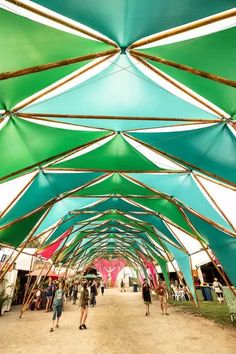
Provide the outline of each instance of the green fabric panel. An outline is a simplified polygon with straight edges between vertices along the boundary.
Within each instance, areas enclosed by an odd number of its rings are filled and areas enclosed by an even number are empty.
[[[142,195],[146,196],[155,195],[155,193],[150,191],[149,190],[130,181],[118,173],[115,173],[98,183],[95,184],[75,193],[76,196],[86,196],[113,195],[117,194],[124,195]]]
[[[57,61],[85,55],[99,52],[113,48],[107,44],[85,38],[55,29],[7,11],[0,9],[0,18],[1,28],[0,47],[5,49],[1,51],[0,64],[0,72],[13,71]]]
[[[95,178],[100,176],[102,174],[93,172],[83,173],[56,173],[40,172],[35,178],[33,182],[21,197],[14,205],[5,216],[0,219],[0,225],[4,225],[13,220],[23,216],[36,209],[45,203],[49,202],[63,193],[68,192],[74,189],[82,186],[87,183],[91,181]]]
[[[156,67],[169,75],[199,94],[222,109],[226,112],[232,117],[236,117],[236,91],[234,87],[228,86],[215,81],[209,80],[204,78],[185,71],[180,70],[169,66],[154,62],[153,60],[149,62]]]
[[[174,158],[182,160],[186,165],[190,164],[195,166],[196,169],[200,168],[210,173],[212,173],[228,181],[236,182],[236,141],[234,135],[225,123],[221,123],[210,126],[191,130],[173,132],[157,132],[153,133],[139,132],[130,133],[130,135],[150,145],[151,146],[168,154]]]
[[[103,116],[118,116],[139,117],[192,118],[192,119],[203,118],[212,119],[214,116],[172,94],[161,87],[148,77],[125,55],[119,55],[108,67],[97,74],[66,92],[41,102],[36,103],[22,110],[27,113],[36,113],[71,114]]]
[[[140,198],[130,198],[130,200],[132,200],[137,203],[146,207],[166,217],[181,227],[188,232],[193,234],[193,232],[186,221],[185,220],[182,214],[178,208],[172,203],[165,199],[161,198],[150,199]]]
[[[78,63],[66,66],[59,67],[54,69],[43,71],[38,73],[30,74],[6,80],[0,81],[0,109],[9,110],[13,108],[17,103],[34,94],[66,76],[77,70],[87,64],[89,61]]]
[[[159,191],[175,197],[176,199],[195,210],[204,216],[225,227],[231,230],[233,229],[231,227],[219,213],[213,207],[204,195],[194,179],[189,173],[178,174],[157,174],[135,173],[129,175],[134,178],[148,186],[154,189],[158,192]]]
[[[185,212],[196,229],[205,240],[208,244],[222,265],[229,278],[230,278],[232,282],[236,287],[236,238],[229,235],[219,230],[208,223],[189,212]]]
[[[196,303],[198,302],[197,299],[194,285],[193,281],[191,265],[190,260],[190,256],[186,254],[177,248],[168,243],[164,241],[163,241],[165,244],[167,248],[172,254],[178,264],[179,267],[181,271],[182,272],[187,285],[192,295],[195,302]]]
[[[119,210],[125,212],[132,212],[143,211],[143,209],[133,205],[125,200],[123,200],[120,198],[113,198],[111,197],[106,200],[96,204],[97,205],[86,208],[86,210],[93,210],[102,212],[107,210],[114,209]]]
[[[235,6],[235,1],[231,0],[214,1],[210,0],[180,0],[169,0],[168,2],[159,0],[146,0],[145,2],[138,0],[101,0],[97,1],[91,0],[67,0],[66,2],[63,0],[52,1],[44,0],[36,0],[35,2],[59,13],[82,23],[102,33],[117,42],[121,46],[126,46],[143,37],[174,27],[232,8]]]
[[[84,170],[113,171],[126,171],[124,172],[133,171],[159,171],[160,169],[154,164],[144,156],[140,153],[131,145],[126,141],[122,135],[118,134],[115,137],[105,144],[87,153],[82,155],[58,164],[54,165],[55,168],[80,169]]]
[[[42,125],[21,119],[17,118],[11,118],[1,130],[0,145],[0,161],[1,167],[0,178],[5,177],[12,173],[25,169],[34,164],[38,165],[47,159],[51,159],[55,156],[69,150],[83,145],[93,140],[104,137],[109,133],[105,131],[78,131],[58,128]],[[4,163],[9,160],[8,164]]]
[[[155,56],[170,60],[174,62],[190,66],[194,68],[218,75],[231,80],[236,80],[236,67],[235,62],[236,50],[236,46],[231,44],[236,43],[236,27],[231,28],[200,37],[155,47],[139,50],[142,52]]]
[[[0,242],[11,246],[18,247],[26,238],[35,225],[43,215],[45,211],[45,209],[37,212],[33,214],[22,220],[15,223],[3,230],[0,230]]]

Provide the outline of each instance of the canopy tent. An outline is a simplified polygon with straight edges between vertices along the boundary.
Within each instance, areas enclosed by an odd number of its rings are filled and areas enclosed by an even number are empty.
[[[38,240],[37,255],[77,270],[93,265],[101,271],[105,279],[111,272],[112,284],[124,265],[131,265],[142,276],[148,276],[147,269],[154,275],[158,264],[168,285],[168,262],[182,273],[192,298],[197,302],[192,275],[191,255],[205,251],[213,262],[216,256],[233,285],[236,285],[236,215],[232,211],[236,188],[235,94],[235,25],[236,13],[234,0],[225,0],[218,2],[185,0],[180,4],[175,0],[148,0],[144,3],[136,0],[109,1],[77,0],[49,2],[45,0],[26,1],[0,0],[0,44],[3,49],[0,59],[0,243],[22,250],[33,240]]]

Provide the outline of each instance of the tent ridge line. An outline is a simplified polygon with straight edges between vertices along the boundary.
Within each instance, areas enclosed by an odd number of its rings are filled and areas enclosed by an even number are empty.
[[[232,17],[236,15],[236,11],[235,9],[232,9],[225,11],[196,21],[180,26],[168,30],[163,33],[162,32],[145,39],[145,38],[137,41],[132,44],[129,48],[131,49],[148,44],[152,43],[159,40],[166,38],[198,28],[204,26]]]
[[[111,49],[113,50],[109,50],[92,54],[85,55],[83,56],[66,59],[61,60],[54,62],[49,63],[35,66],[22,69],[14,71],[2,72],[0,74],[0,81],[5,80],[12,78],[30,74],[39,72],[44,71],[55,68],[65,66],[76,63],[109,55],[115,54],[119,52],[119,49]]]
[[[79,24],[73,24],[69,22],[66,21],[66,19],[62,19],[57,17],[42,10],[36,8],[29,4],[24,3],[20,0],[4,0],[12,4],[22,8],[35,14],[48,19],[52,21],[60,24],[67,27],[80,32],[93,38],[113,46],[113,47],[117,48],[118,46],[117,44],[109,39],[103,37],[95,34],[87,30],[80,27]]]

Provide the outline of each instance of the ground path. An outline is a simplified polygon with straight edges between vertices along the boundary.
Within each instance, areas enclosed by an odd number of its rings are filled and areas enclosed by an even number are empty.
[[[98,303],[95,308],[89,309],[88,330],[78,330],[79,310],[78,305],[74,306],[68,303],[61,319],[61,326],[54,333],[49,333],[51,313],[28,311],[21,320],[17,319],[18,313],[14,310],[0,318],[0,353],[9,354],[96,354],[196,354],[236,354],[236,340],[235,331],[223,328],[208,320],[180,312],[170,307],[170,316],[162,316],[160,311],[158,302],[154,301],[151,307],[151,317],[144,317],[144,306],[141,301],[140,293],[127,292],[123,293],[116,289],[109,289],[103,298],[100,294],[97,299]]]

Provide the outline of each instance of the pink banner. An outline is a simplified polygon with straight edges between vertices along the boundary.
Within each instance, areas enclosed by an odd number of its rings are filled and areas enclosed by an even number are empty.
[[[70,228],[63,234],[59,237],[59,239],[47,247],[40,251],[36,252],[37,255],[39,255],[44,258],[47,259],[51,258],[52,256],[60,246],[62,242],[71,232],[72,228]]]
[[[105,284],[109,281],[110,281],[110,285],[111,287],[115,286],[115,283],[118,275],[121,270],[122,270],[126,263],[124,260],[118,259],[109,260],[100,258],[94,261],[94,265],[101,274],[102,277]]]

